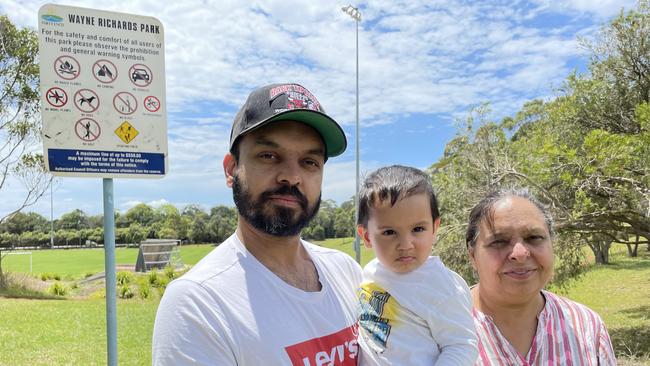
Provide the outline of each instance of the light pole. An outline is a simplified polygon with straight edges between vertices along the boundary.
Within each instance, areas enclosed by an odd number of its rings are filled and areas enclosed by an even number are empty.
[[[51,209],[51,213],[50,217],[51,217],[50,238],[50,248],[54,248],[54,232],[53,211],[53,189],[52,187],[54,182],[53,177],[50,181],[50,187]]]
[[[342,8],[342,11],[351,16],[356,22],[356,135],[356,169],[355,192],[355,223],[354,221],[355,229],[355,241],[354,245],[355,253],[355,259],[359,264],[361,260],[360,247],[360,239],[356,229],[356,223],[358,218],[359,208],[358,198],[359,190],[359,159],[360,155],[359,150],[359,46],[358,41],[359,27],[359,23],[361,20],[361,15],[358,8],[349,5]]]

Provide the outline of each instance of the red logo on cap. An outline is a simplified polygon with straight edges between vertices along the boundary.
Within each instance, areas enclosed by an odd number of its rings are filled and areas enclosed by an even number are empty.
[[[321,111],[320,104],[314,95],[305,88],[299,85],[293,84],[288,84],[275,87],[270,90],[270,99],[273,99],[281,94],[287,94],[287,104],[286,109],[308,109],[316,111]]]

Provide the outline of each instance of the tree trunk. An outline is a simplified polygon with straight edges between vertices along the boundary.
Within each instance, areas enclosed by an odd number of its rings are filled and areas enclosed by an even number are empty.
[[[3,270],[2,269],[2,263],[3,257],[1,249],[0,251],[0,290],[5,289],[6,287],[6,281]]]
[[[592,239],[594,244],[589,244],[589,248],[590,247],[594,255],[596,264],[609,264],[609,250],[611,243],[607,239],[603,240],[596,239]]]

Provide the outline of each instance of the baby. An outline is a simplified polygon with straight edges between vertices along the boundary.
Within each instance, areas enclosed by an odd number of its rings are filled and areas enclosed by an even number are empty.
[[[364,278],[359,291],[360,308],[359,325],[360,365],[473,365],[477,358],[477,341],[471,313],[472,304],[469,290],[466,283],[459,275],[445,267],[439,258],[430,256],[440,222],[436,198],[428,176],[418,169],[396,165],[378,169],[366,178],[359,192],[359,213],[357,230],[366,247],[374,249],[376,257],[364,267]]]

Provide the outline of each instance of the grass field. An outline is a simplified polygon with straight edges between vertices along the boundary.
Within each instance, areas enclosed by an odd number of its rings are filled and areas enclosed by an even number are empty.
[[[0,298],[0,351],[0,365],[100,365],[106,362],[105,300],[33,300]],[[650,365],[650,256],[650,252],[640,251],[641,258],[627,259],[623,251],[616,249],[612,251],[612,265],[594,267],[564,290],[563,295],[587,305],[599,313],[606,322],[618,353],[627,356],[620,365]],[[120,365],[147,365],[151,363],[151,336],[158,300],[120,300],[118,302],[118,349]],[[103,270],[103,252],[93,250],[69,251],[38,251],[42,267],[36,267],[38,258],[34,255],[34,270],[58,273],[69,278],[78,278],[88,272],[98,272]],[[212,246],[188,246],[182,248],[181,254],[186,263],[194,263],[213,248]],[[327,240],[324,245],[342,250],[354,257],[351,239]],[[133,249],[119,249],[118,263],[134,263],[137,251]],[[362,249],[362,264],[372,258],[372,251]]]
[[[46,273],[55,273],[69,279],[79,279],[90,273],[104,272],[104,248],[95,248],[93,249],[42,250],[31,251],[32,255],[32,270],[33,274]],[[211,245],[189,245],[181,247],[181,258],[185,264],[194,264],[215,247]],[[29,256],[25,255],[14,256],[9,254],[3,261],[3,270],[25,273],[29,272]],[[135,265],[137,258],[138,248],[116,248],[115,253],[116,265],[125,264]]]

